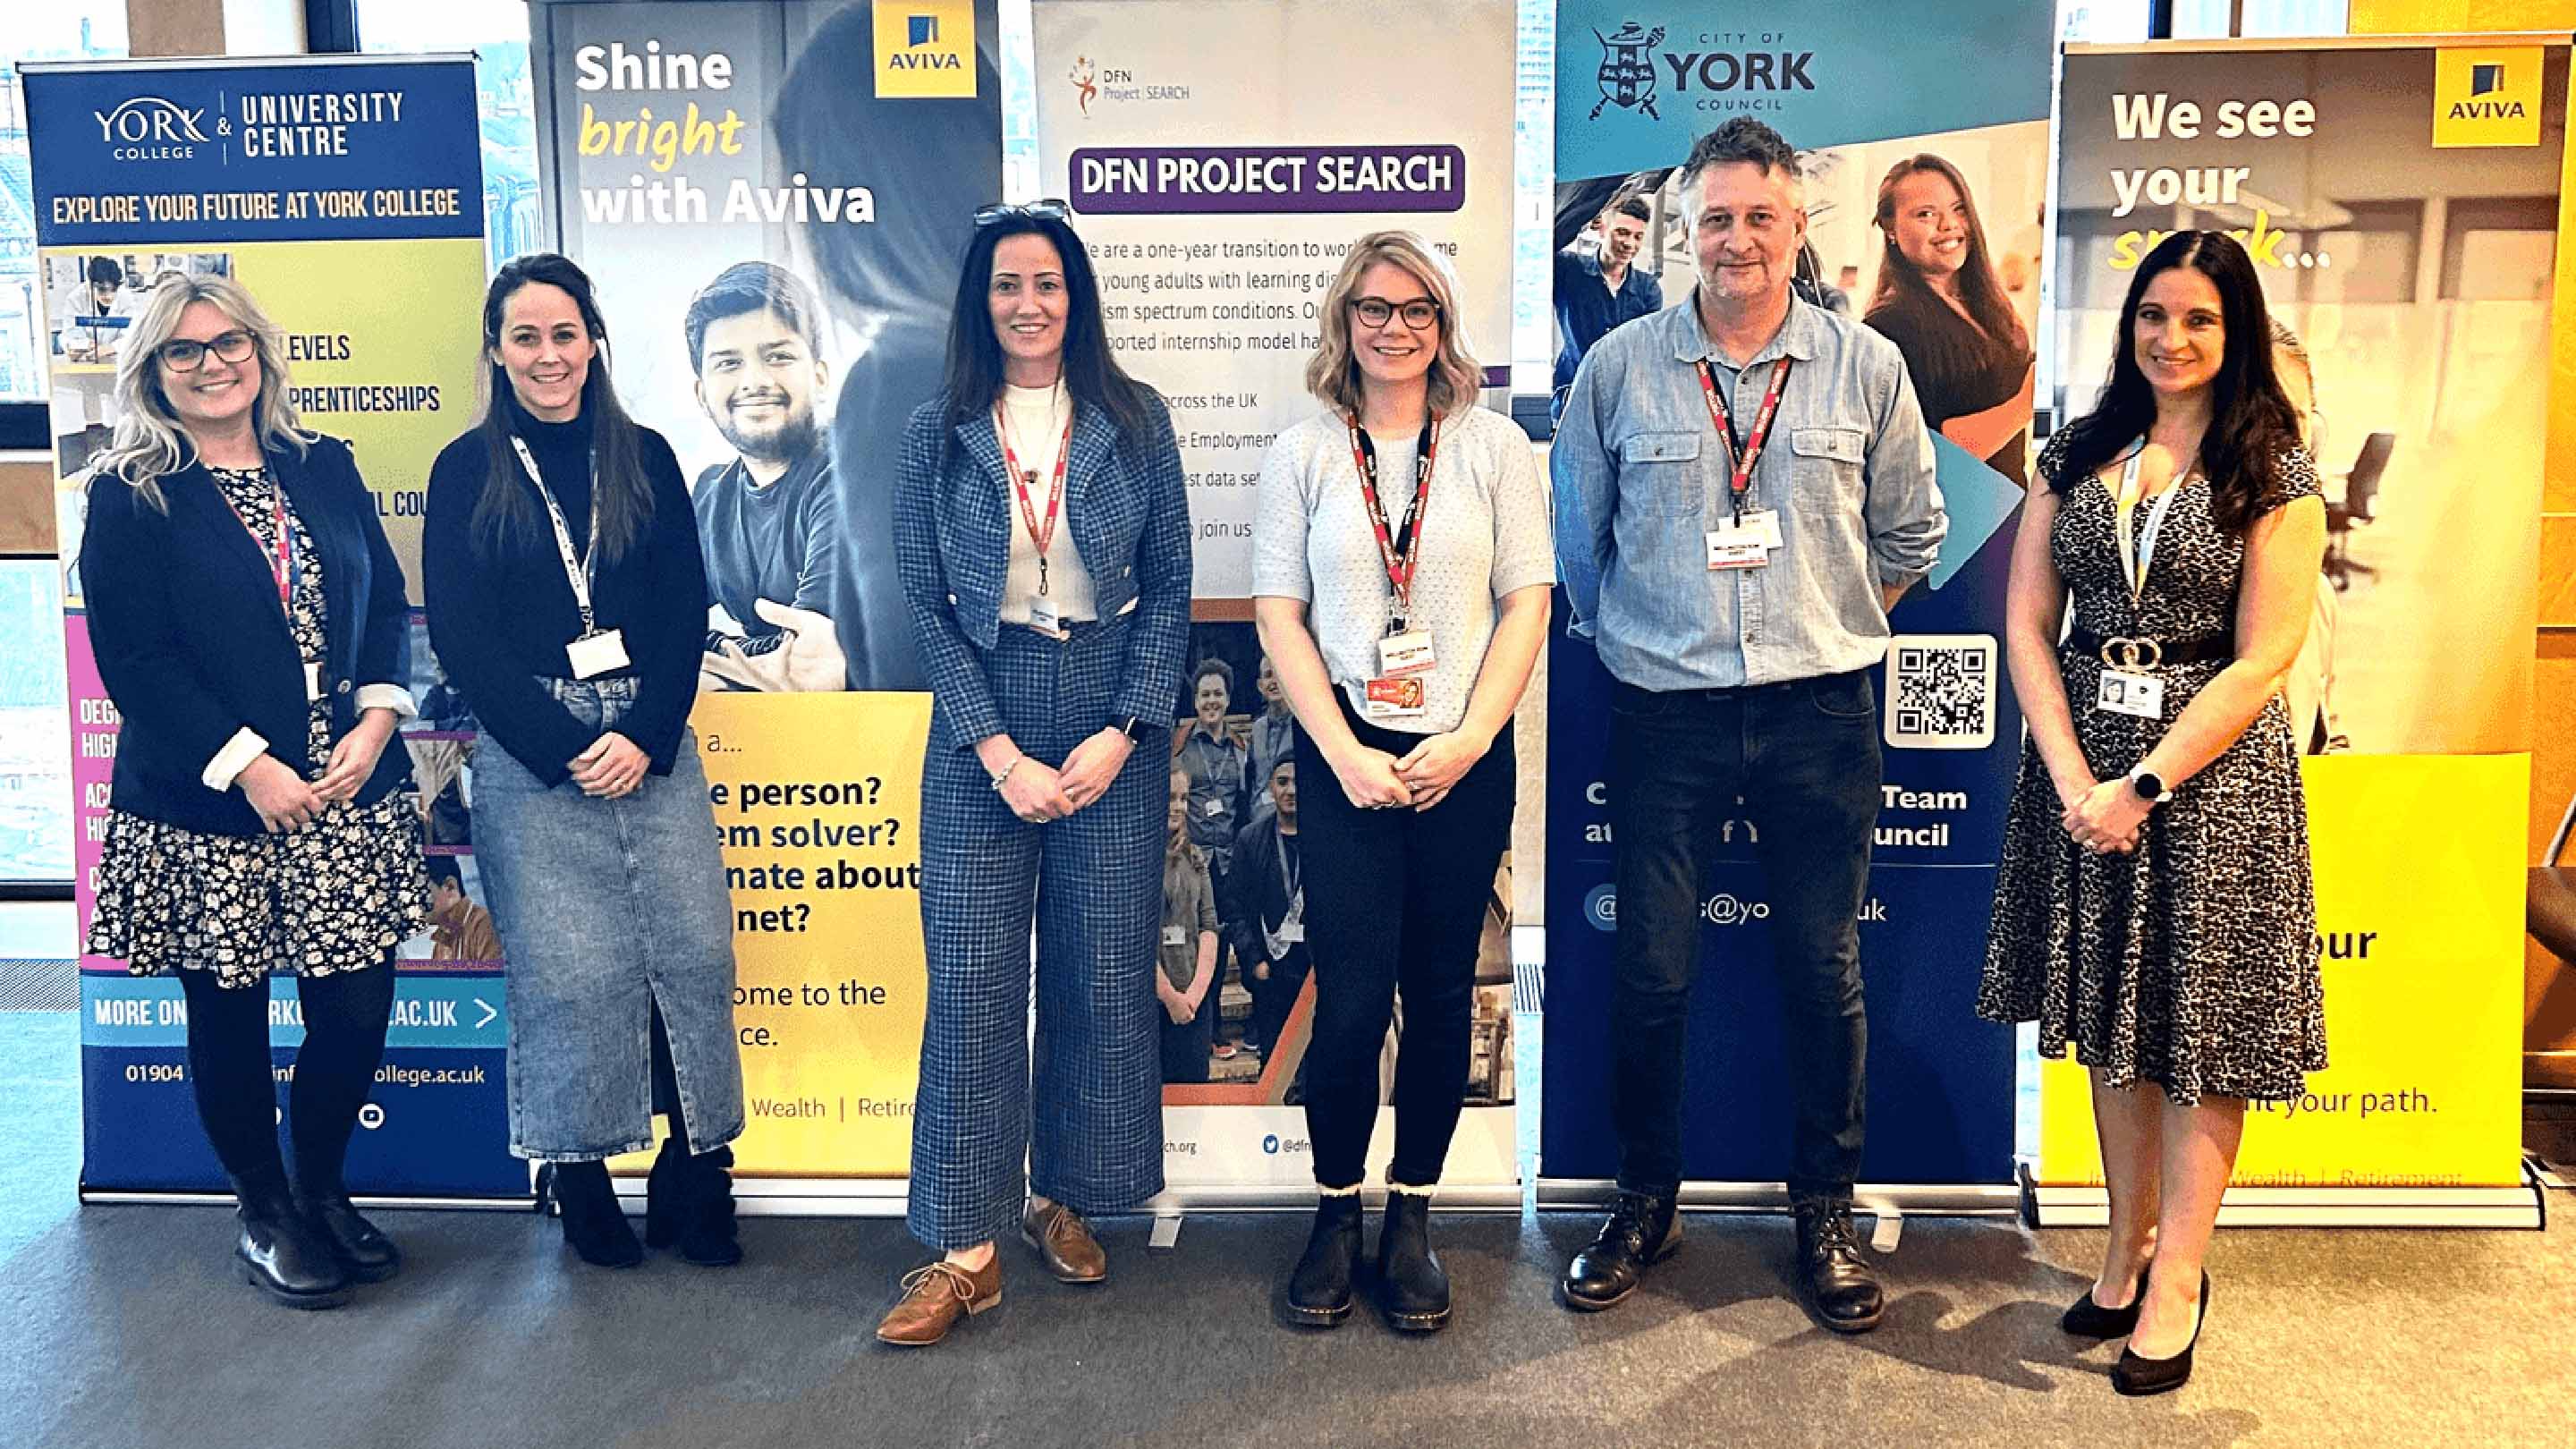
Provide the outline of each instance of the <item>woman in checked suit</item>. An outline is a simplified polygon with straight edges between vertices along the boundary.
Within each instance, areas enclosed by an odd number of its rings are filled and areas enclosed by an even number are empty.
[[[1058,1280],[1097,1284],[1107,1263],[1084,1217],[1130,1209],[1162,1189],[1159,1034],[1154,993],[1171,732],[1188,626],[1192,543],[1183,473],[1167,408],[1109,356],[1091,265],[1059,202],[983,208],[958,287],[943,391],[910,418],[894,512],[903,588],[935,702],[923,778],[922,905],[928,957],[928,998],[914,1130],[909,1228],[945,1256],[910,1273],[877,1334],[887,1344],[924,1347],[1000,1299],[995,1241],[1013,1221]],[[1034,1063],[1027,1042],[1032,921],[1037,935]]]

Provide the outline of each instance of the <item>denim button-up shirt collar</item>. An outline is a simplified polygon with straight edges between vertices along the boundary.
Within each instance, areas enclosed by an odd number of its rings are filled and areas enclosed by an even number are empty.
[[[1864,668],[1883,658],[1889,631],[1880,587],[1912,583],[1930,571],[1946,527],[1931,443],[1899,352],[1875,332],[1794,298],[1782,329],[1740,369],[1713,347],[1691,296],[1655,315],[1609,333],[1585,360],[1551,450],[1558,552],[1575,634],[1594,639],[1605,668],[1626,683],[1653,690],[1714,688],[1778,682]],[[1741,436],[1775,365],[1785,356],[1794,367],[1745,505],[1777,512],[1783,542],[1762,568],[1711,571],[1704,536],[1729,514],[1729,469],[1695,376],[1701,359],[1710,361]],[[1748,376],[1755,391],[1737,408],[1737,387]]]

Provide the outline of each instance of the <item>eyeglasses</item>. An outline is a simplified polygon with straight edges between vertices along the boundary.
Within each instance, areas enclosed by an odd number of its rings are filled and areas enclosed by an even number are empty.
[[[232,329],[208,341],[177,339],[164,343],[157,353],[163,365],[173,372],[194,372],[201,368],[209,351],[224,363],[239,363],[248,359],[254,351],[254,338],[246,331]]]
[[[1383,328],[1391,318],[1400,317],[1407,328],[1418,331],[1431,327],[1443,315],[1440,305],[1432,300],[1420,298],[1397,304],[1373,296],[1351,299],[1348,304],[1364,325]]]
[[[980,207],[973,213],[974,225],[979,229],[1013,218],[1064,221],[1069,219],[1071,212],[1070,203],[1062,199],[1043,199],[1026,204],[991,204]]]

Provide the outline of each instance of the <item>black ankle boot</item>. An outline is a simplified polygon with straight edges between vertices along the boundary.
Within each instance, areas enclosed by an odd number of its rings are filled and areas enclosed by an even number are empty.
[[[1354,1270],[1362,1254],[1362,1202],[1357,1193],[1321,1196],[1308,1242],[1289,1279],[1286,1303],[1287,1316],[1298,1324],[1328,1328],[1338,1326],[1352,1311]]]
[[[1878,1326],[1883,1310],[1883,1291],[1862,1254],[1849,1203],[1823,1201],[1795,1206],[1799,1291],[1819,1321],[1830,1330],[1848,1334],[1865,1332]]]
[[[597,1161],[552,1163],[550,1172],[551,1194],[559,1210],[565,1242],[587,1263],[604,1268],[628,1268],[643,1262],[644,1250],[619,1205],[604,1163]]]
[[[297,1208],[308,1223],[323,1236],[350,1277],[358,1282],[371,1283],[386,1281],[400,1272],[401,1252],[391,1238],[359,1212],[343,1187],[299,1185],[295,1194]]]
[[[672,1130],[659,1151],[648,1178],[645,1242],[656,1249],[677,1245],[683,1260],[699,1266],[722,1267],[742,1261],[729,1173],[733,1158],[729,1146],[695,1154],[683,1119],[675,1108],[670,1114]]]
[[[1386,1201],[1377,1260],[1377,1293],[1381,1310],[1391,1326],[1406,1332],[1430,1332],[1445,1326],[1452,1310],[1450,1281],[1426,1240],[1430,1193],[1390,1187]]]
[[[330,1241],[298,1212],[291,1193],[280,1185],[253,1185],[236,1181],[239,1229],[235,1255],[242,1278],[275,1301],[301,1309],[333,1308],[347,1301],[352,1291],[351,1279],[335,1253]]]
[[[1594,1241],[1572,1259],[1559,1284],[1564,1304],[1579,1311],[1595,1311],[1616,1305],[1640,1286],[1647,1268],[1678,1251],[1682,1230],[1675,1194],[1621,1190],[1616,1194],[1611,1212]]]

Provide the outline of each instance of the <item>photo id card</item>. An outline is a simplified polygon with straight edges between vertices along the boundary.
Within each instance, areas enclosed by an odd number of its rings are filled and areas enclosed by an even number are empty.
[[[1426,630],[1408,628],[1382,637],[1378,646],[1382,675],[1393,676],[1417,673],[1432,667],[1435,661],[1433,644]]]
[[[2097,708],[2111,712],[2151,720],[2161,718],[2161,706],[2164,681],[2157,677],[2107,669],[2101,674],[2097,697]]]
[[[1167,924],[1162,929],[1162,944],[1168,946],[1179,946],[1186,945],[1188,940],[1188,927],[1178,924]]]
[[[308,661],[304,665],[305,687],[308,703],[320,700],[324,694],[321,672],[321,666],[317,663]]]
[[[622,639],[622,630],[610,629],[576,638],[565,647],[574,679],[587,680],[627,667],[630,661]]]
[[[1068,637],[1058,604],[1052,599],[1040,597],[1031,600],[1029,624],[1032,629],[1060,640]]]
[[[1373,678],[1366,681],[1363,704],[1363,716],[1372,721],[1416,718],[1425,712],[1424,680],[1418,675]]]

